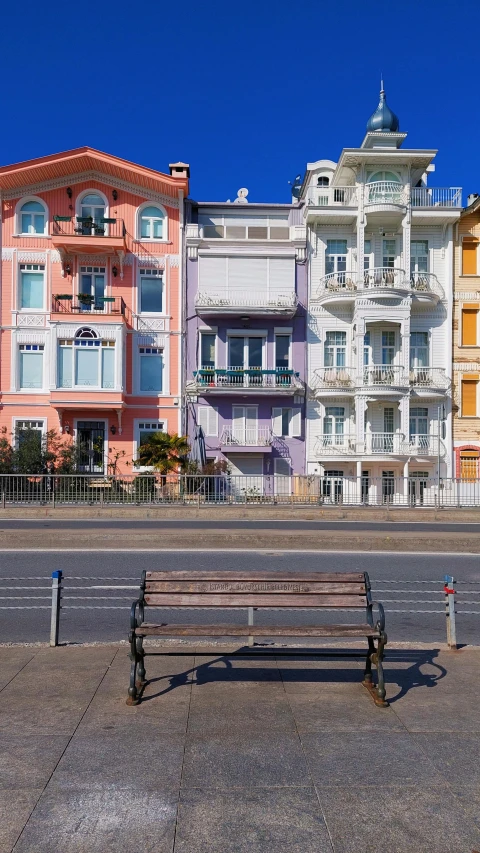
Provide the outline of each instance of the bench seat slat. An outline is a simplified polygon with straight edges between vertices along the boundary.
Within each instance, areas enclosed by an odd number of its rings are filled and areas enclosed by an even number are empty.
[[[301,580],[295,582],[289,581],[239,581],[235,580],[202,582],[189,580],[179,581],[147,581],[145,589],[146,594],[159,593],[184,593],[235,594],[240,593],[277,594],[317,594],[366,595],[365,583],[305,582]]]
[[[305,582],[363,583],[364,583],[364,572],[351,573],[335,572],[305,572],[283,571],[234,571],[226,569],[219,571],[198,570],[146,571],[146,581],[199,581],[203,582],[210,581],[272,581],[276,582],[283,581],[288,581],[300,583]]]
[[[202,625],[180,624],[156,624],[145,623],[135,630],[138,636],[247,636],[252,634],[257,637],[262,636],[299,637],[329,637],[333,636],[346,637],[379,637],[378,631],[367,624],[344,625],[340,624],[309,626],[275,626],[257,625],[253,626],[229,624]]]
[[[159,606],[230,607],[336,607],[359,608],[366,607],[366,595],[306,595],[289,593],[272,595],[266,594],[231,593],[227,594],[194,594],[171,593],[165,594],[145,594],[145,603],[149,606]]]

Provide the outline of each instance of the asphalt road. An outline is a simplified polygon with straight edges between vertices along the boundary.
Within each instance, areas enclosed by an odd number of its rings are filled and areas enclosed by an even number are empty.
[[[136,596],[136,589],[86,589],[87,586],[111,585],[135,587],[143,569],[231,569],[274,570],[285,566],[290,570],[346,571],[365,570],[369,572],[375,597],[382,601],[387,611],[387,631],[390,639],[400,641],[445,642],[445,617],[443,611],[442,578],[447,573],[465,583],[464,590],[477,590],[463,598],[480,602],[480,557],[473,555],[453,555],[378,553],[287,552],[189,551],[143,553],[111,551],[60,552],[36,551],[0,552],[0,642],[46,642],[49,637],[50,613],[50,577],[53,570],[61,569],[65,576],[60,638],[63,642],[117,641],[126,638],[129,618],[129,605]],[[459,643],[480,644],[480,615],[457,615],[457,638]],[[316,619],[328,621],[332,613],[317,615],[295,612],[281,613],[271,611],[261,614],[262,623],[273,624],[282,619],[287,625],[301,621],[312,624]],[[179,611],[155,612],[151,618],[169,622],[185,620]],[[223,622],[238,620],[239,614],[217,612],[213,618],[210,610],[207,618]],[[205,621],[205,612],[189,611],[189,621]],[[457,609],[480,611],[480,605],[458,605]],[[3,609],[12,606],[30,607],[39,604],[46,609]],[[342,621],[354,621],[358,616],[342,612]],[[436,587],[412,582],[421,580],[436,581]],[[390,612],[395,610],[426,610],[430,613]],[[13,596],[40,596],[36,598],[19,599]],[[388,581],[402,581],[396,587]],[[16,586],[29,587],[17,591]],[[402,599],[398,604],[391,599]]]
[[[415,531],[416,533],[441,531],[445,533],[464,533],[471,534],[480,533],[480,523],[467,523],[375,521],[311,520],[258,519],[254,520],[236,519],[167,519],[163,520],[153,519],[77,519],[66,520],[0,519],[0,534],[4,531],[45,529],[60,530],[100,530],[105,529],[158,531],[162,529],[175,530],[198,530],[204,532],[208,530],[301,530],[305,531],[328,530],[407,532]]]

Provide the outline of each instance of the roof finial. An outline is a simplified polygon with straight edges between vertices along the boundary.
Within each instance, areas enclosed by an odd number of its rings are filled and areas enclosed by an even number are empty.
[[[379,102],[377,108],[370,118],[367,124],[367,132],[397,132],[399,129],[399,123],[398,118],[388,106],[386,102],[384,87],[383,72],[381,75],[381,86]]]
[[[381,79],[380,94],[384,93],[384,85],[383,72],[381,72]]]

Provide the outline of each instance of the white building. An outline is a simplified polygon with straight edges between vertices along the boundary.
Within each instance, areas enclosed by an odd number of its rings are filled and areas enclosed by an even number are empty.
[[[382,87],[379,105],[367,124],[367,133],[360,147],[343,149],[338,163],[322,160],[308,164],[303,184],[293,191],[304,203],[309,258],[308,375],[309,394],[306,437],[307,473],[324,474],[323,490],[325,499],[352,499],[366,502],[383,494],[385,500],[418,501],[439,479],[452,476],[451,406],[453,226],[461,214],[461,190],[457,188],[430,188],[426,183],[436,151],[402,148],[407,134],[399,132],[398,119],[388,107]]]

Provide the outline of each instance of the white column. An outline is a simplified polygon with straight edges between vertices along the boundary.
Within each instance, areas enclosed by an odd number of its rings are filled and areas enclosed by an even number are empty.
[[[404,464],[403,475],[404,480],[403,483],[403,492],[404,500],[405,504],[408,504],[408,487],[409,465],[408,459]]]
[[[365,454],[365,431],[364,429],[365,413],[367,405],[367,397],[357,394],[355,397],[355,432],[357,453],[361,454]]]
[[[407,379],[409,375],[410,359],[410,316],[403,318],[400,324],[400,365],[405,369]]]
[[[399,402],[400,424],[400,433],[403,434],[405,443],[408,444],[409,438],[409,421],[410,399],[408,395],[404,395]]]
[[[407,200],[407,209],[406,214],[402,222],[402,263],[408,282],[410,279],[410,262],[411,250],[410,246],[411,238],[411,187],[410,182],[405,184],[404,192]]]
[[[356,485],[357,503],[361,505],[362,499],[362,480],[361,476],[362,472],[362,460],[358,459],[356,463]]]

